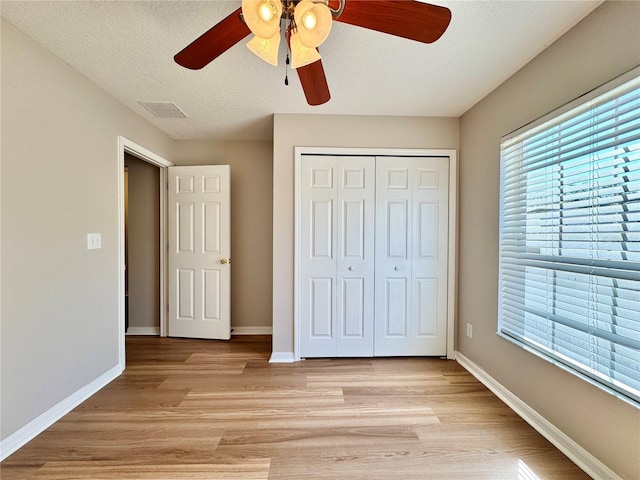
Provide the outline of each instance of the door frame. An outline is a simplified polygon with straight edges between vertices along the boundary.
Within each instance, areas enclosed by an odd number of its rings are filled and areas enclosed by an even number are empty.
[[[167,168],[175,164],[123,136],[118,135],[118,263],[118,294],[119,358],[120,366],[124,371],[125,365],[125,246],[124,197],[124,158],[126,153],[146,162],[159,168],[160,198],[159,197],[160,213],[159,241],[160,245],[159,259],[160,263],[160,290],[159,294],[160,306],[160,336],[164,337],[167,333],[166,317],[167,309],[167,200]]]
[[[457,291],[457,186],[458,179],[457,154],[456,149],[406,149],[384,148],[322,147],[305,147],[294,147],[294,182],[295,186],[294,197],[294,323],[293,327],[294,339],[294,360],[298,362],[301,358],[300,354],[299,295],[299,253],[301,237],[299,217],[301,210],[300,200],[301,166],[303,155],[327,155],[364,156],[449,157],[448,251],[447,320],[446,359],[455,359],[455,321],[457,317],[456,305]]]

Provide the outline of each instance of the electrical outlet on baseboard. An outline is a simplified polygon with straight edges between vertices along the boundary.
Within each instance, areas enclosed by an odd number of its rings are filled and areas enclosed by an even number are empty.
[[[466,326],[466,333],[467,337],[472,338],[473,338],[473,325],[469,323],[467,323]]]

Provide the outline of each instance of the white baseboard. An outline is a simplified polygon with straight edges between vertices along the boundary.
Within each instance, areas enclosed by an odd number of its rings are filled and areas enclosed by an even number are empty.
[[[459,352],[456,352],[456,361],[467,370],[490,390],[524,420],[555,446],[591,477],[597,480],[623,480],[619,476],[569,437],[502,385],[473,362]]]
[[[232,326],[232,335],[272,335],[272,326]]]
[[[269,363],[294,363],[295,361],[294,357],[293,352],[273,352],[270,358]]]
[[[246,327],[240,326],[238,327],[232,327],[232,335],[272,335],[272,327],[268,326],[250,326]],[[160,333],[159,327],[130,327],[127,330],[126,335],[158,336]]]
[[[126,335],[135,335],[152,336],[156,336],[160,335],[160,327],[135,327],[129,326],[127,330]]]
[[[0,461],[2,461],[45,430],[69,412],[101,389],[121,374],[123,370],[123,366],[117,365],[91,382],[63,400],[20,429],[9,436],[0,442]]]

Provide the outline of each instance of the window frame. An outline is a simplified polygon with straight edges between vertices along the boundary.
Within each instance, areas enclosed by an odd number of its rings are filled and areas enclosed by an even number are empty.
[[[611,376],[600,373],[587,365],[562,354],[559,347],[550,348],[543,344],[536,341],[534,337],[525,333],[521,335],[516,334],[505,327],[506,322],[505,295],[504,289],[510,280],[505,280],[505,265],[522,254],[518,252],[505,254],[505,238],[510,230],[505,227],[505,211],[508,203],[505,199],[505,180],[505,171],[507,167],[513,167],[513,163],[505,166],[506,162],[505,157],[506,145],[511,146],[516,145],[519,138],[526,137],[531,138],[536,132],[544,133],[550,130],[549,125],[556,126],[561,125],[565,119],[578,118],[576,111],[587,112],[591,110],[589,102],[602,96],[611,95],[615,90],[633,80],[640,81],[640,67],[635,67],[624,74],[592,90],[557,109],[502,137],[500,144],[500,203],[499,244],[498,313],[497,334],[535,355],[569,372],[610,393],[635,407],[640,409],[640,389],[630,384],[626,387]],[[563,170],[565,159],[556,161],[557,171],[551,182],[559,185],[557,195],[560,199],[568,193],[563,190]],[[556,318],[546,310],[546,319],[553,328],[563,325],[560,317]],[[520,287],[521,307],[525,306],[527,285]],[[554,267],[547,270],[553,275],[554,293],[559,270]],[[562,234],[562,227],[556,241],[556,248],[561,251],[563,239]],[[547,333],[543,340],[557,343],[555,332],[551,336]],[[526,223],[534,214],[526,212],[519,217]],[[522,308],[520,323],[526,327],[525,317],[527,310]],[[517,191],[527,194],[529,185],[528,180],[526,186]],[[585,266],[586,270],[592,269],[589,275],[593,274],[593,261]],[[543,195],[549,195],[549,187],[544,187]],[[553,309],[557,308],[555,297],[551,302]],[[536,165],[532,170],[536,172],[543,169]],[[549,254],[549,262],[553,262],[554,255]],[[631,339],[634,349],[637,350],[636,342]],[[529,233],[526,229],[525,244],[528,238]],[[559,207],[561,217],[564,207]],[[595,336],[592,333],[588,333],[590,339]],[[513,182],[517,183],[514,177],[510,177]],[[612,294],[613,301],[618,298]],[[558,224],[562,225],[561,218]],[[514,192],[509,188],[509,193]],[[588,197],[593,199],[593,194]],[[564,206],[564,201],[559,203]]]

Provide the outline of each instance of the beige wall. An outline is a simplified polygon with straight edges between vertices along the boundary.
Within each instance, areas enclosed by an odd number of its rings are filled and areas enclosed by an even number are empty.
[[[271,328],[272,296],[272,264],[271,260],[272,244],[272,142],[222,142],[200,141],[176,141],[173,158],[176,165],[229,164],[231,169],[231,256],[232,260],[231,281],[231,325],[233,329],[255,327]]]
[[[129,327],[143,328],[147,331],[155,328],[159,333],[160,321],[160,202],[159,168],[129,154],[125,154],[125,164],[128,168],[128,226],[127,259]]]
[[[273,257],[276,267],[273,271],[273,352],[291,354],[293,350],[293,302],[294,280],[294,146],[334,147],[397,148],[425,148],[457,149],[459,141],[459,120],[454,118],[396,117],[382,117],[276,114],[274,120],[273,165]]]
[[[2,290],[0,348],[1,380],[0,437],[4,439],[104,373],[118,366],[118,194],[117,135],[122,135],[162,155],[169,155],[173,141],[2,19],[1,32],[1,76],[2,98],[1,121],[1,200],[2,218],[1,241],[1,280]],[[86,233],[102,233],[102,250],[86,250]]]
[[[606,2],[461,118],[461,131],[459,221],[459,299],[458,350],[470,359],[623,478],[640,479],[640,411],[581,380],[515,346],[497,335],[498,259],[499,138],[640,63],[640,2]],[[473,340],[464,336],[466,322],[473,324]]]
[[[272,246],[271,211],[272,147],[270,142],[234,142],[214,145],[208,142],[175,142],[2,19],[1,203],[2,228],[0,237],[2,301],[0,308],[1,372],[0,436],[3,440],[108,371],[119,368],[118,347],[119,258],[118,253],[118,134],[178,164],[229,163],[232,171],[233,326],[271,326],[271,256]],[[102,233],[101,250],[86,250],[86,233]]]

